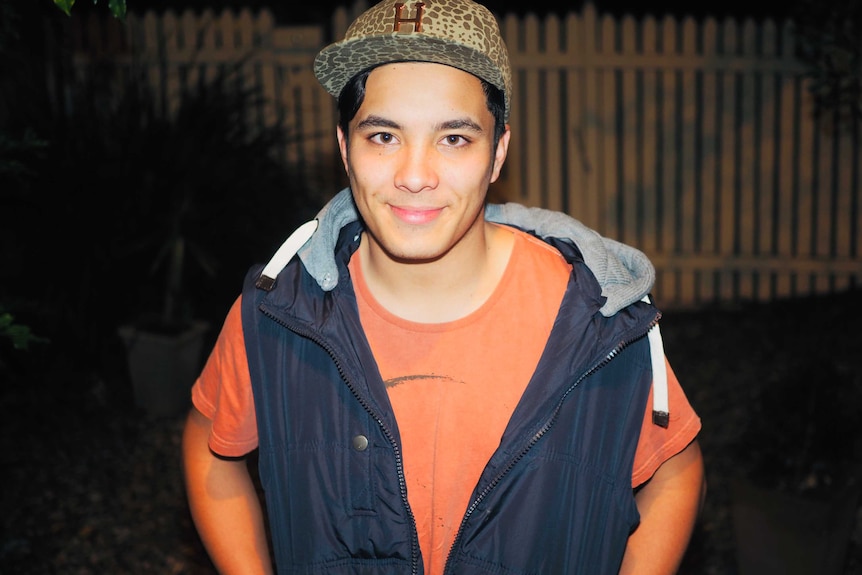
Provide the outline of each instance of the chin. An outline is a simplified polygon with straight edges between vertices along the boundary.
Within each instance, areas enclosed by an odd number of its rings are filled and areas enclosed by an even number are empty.
[[[401,241],[396,241],[382,247],[389,257],[396,261],[407,263],[424,263],[438,260],[449,250],[445,247],[438,244],[432,246],[424,242],[408,241],[402,239]]]
[[[387,251],[388,255],[395,261],[403,263],[410,263],[417,264],[433,262],[441,258],[445,252],[425,250],[404,250],[402,249],[398,251]]]

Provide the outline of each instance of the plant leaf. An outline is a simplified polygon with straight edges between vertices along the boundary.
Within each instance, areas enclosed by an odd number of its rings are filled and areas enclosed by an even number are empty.
[[[124,20],[126,15],[126,0],[109,0],[109,7],[114,17],[121,20]]]
[[[54,0],[55,5],[61,9],[67,16],[71,16],[71,9],[75,2],[75,0]]]
[[[127,9],[126,0],[108,0],[108,5],[111,12],[114,17],[120,20],[124,20],[126,15]],[[60,8],[67,16],[71,16],[71,10],[74,5],[76,0],[53,0],[56,6]],[[99,0],[93,0],[94,5],[98,4]]]
[[[47,339],[34,335],[28,326],[17,324],[14,323],[14,317],[6,311],[0,314],[0,336],[8,338],[12,343],[14,349],[19,350],[28,350],[31,343],[44,343],[48,341]]]

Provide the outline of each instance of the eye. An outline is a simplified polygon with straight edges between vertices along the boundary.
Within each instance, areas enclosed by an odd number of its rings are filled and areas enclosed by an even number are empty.
[[[469,143],[468,139],[461,135],[453,134],[444,136],[443,143],[448,146],[454,147],[458,147],[463,146]]]
[[[386,145],[386,144],[390,144],[395,142],[395,137],[392,133],[380,132],[374,134],[370,136],[369,140],[375,143]]]

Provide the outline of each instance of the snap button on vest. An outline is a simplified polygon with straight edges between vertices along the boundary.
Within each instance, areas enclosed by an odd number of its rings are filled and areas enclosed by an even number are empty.
[[[363,435],[356,435],[352,440],[352,445],[355,450],[360,451],[364,451],[368,446],[368,439]]]

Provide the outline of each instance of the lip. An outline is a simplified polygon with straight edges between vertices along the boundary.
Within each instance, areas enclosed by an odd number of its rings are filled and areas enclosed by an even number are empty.
[[[390,205],[390,208],[395,217],[404,222],[413,225],[420,225],[429,223],[438,217],[444,208],[429,208],[407,207],[402,207]]]

